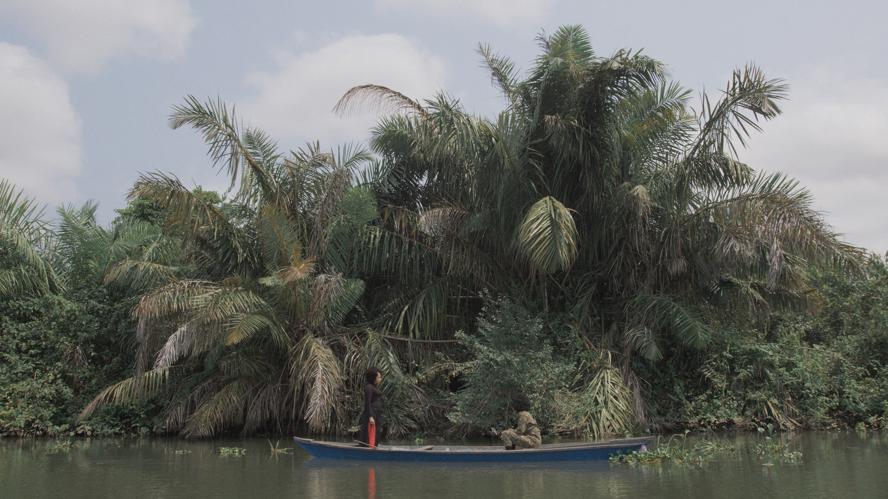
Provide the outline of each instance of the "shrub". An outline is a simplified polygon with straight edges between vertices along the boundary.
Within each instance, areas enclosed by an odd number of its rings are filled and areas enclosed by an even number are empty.
[[[573,367],[572,362],[557,359],[554,355],[551,335],[547,334],[544,318],[533,314],[510,300],[502,298],[488,303],[480,313],[476,335],[457,333],[457,338],[470,354],[470,360],[463,365],[464,387],[454,395],[454,407],[448,416],[451,421],[470,431],[506,425],[512,412],[510,406],[512,397],[520,393],[527,395],[532,405],[531,411],[542,427],[553,423],[554,398],[557,391],[567,389]]]

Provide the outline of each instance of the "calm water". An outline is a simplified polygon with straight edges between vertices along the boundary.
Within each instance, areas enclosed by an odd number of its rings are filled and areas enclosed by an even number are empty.
[[[760,436],[725,437],[736,445],[738,452],[700,468],[670,464],[639,467],[602,463],[532,466],[473,465],[460,467],[431,464],[351,464],[314,461],[297,449],[286,455],[272,456],[266,440],[240,440],[191,442],[159,439],[75,441],[69,450],[54,449],[55,441],[0,439],[0,498],[35,497],[121,497],[125,498],[196,497],[309,497],[398,499],[405,498],[435,499],[449,497],[494,499],[499,498],[692,498],[888,498],[888,434],[808,433],[789,437],[792,447],[804,453],[802,463],[763,465],[751,450]],[[223,457],[218,449],[229,446],[247,448],[245,456]]]

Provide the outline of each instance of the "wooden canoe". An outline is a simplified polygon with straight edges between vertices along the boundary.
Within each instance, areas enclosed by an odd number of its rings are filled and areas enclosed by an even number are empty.
[[[382,445],[375,448],[363,447],[353,443],[327,442],[304,438],[294,437],[295,443],[315,458],[378,461],[439,462],[495,462],[512,463],[572,461],[607,460],[611,455],[639,451],[652,440],[648,437],[621,439],[590,443],[568,443],[546,444],[534,449],[506,450],[501,446],[461,446],[457,445],[413,446],[394,446]]]

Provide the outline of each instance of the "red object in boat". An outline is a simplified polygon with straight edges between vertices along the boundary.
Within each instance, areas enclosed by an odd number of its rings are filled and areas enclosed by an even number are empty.
[[[374,448],[376,447],[376,428],[375,421],[370,421],[368,424],[368,441],[369,447]]]

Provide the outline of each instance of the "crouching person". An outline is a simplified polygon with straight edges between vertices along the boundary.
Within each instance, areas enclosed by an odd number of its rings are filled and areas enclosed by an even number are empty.
[[[501,432],[500,437],[505,444],[505,448],[511,450],[518,449],[537,448],[541,446],[541,435],[537,423],[531,414],[528,412],[530,408],[530,403],[527,397],[523,395],[518,395],[512,401],[512,407],[517,413],[517,425],[515,429],[508,429]]]

